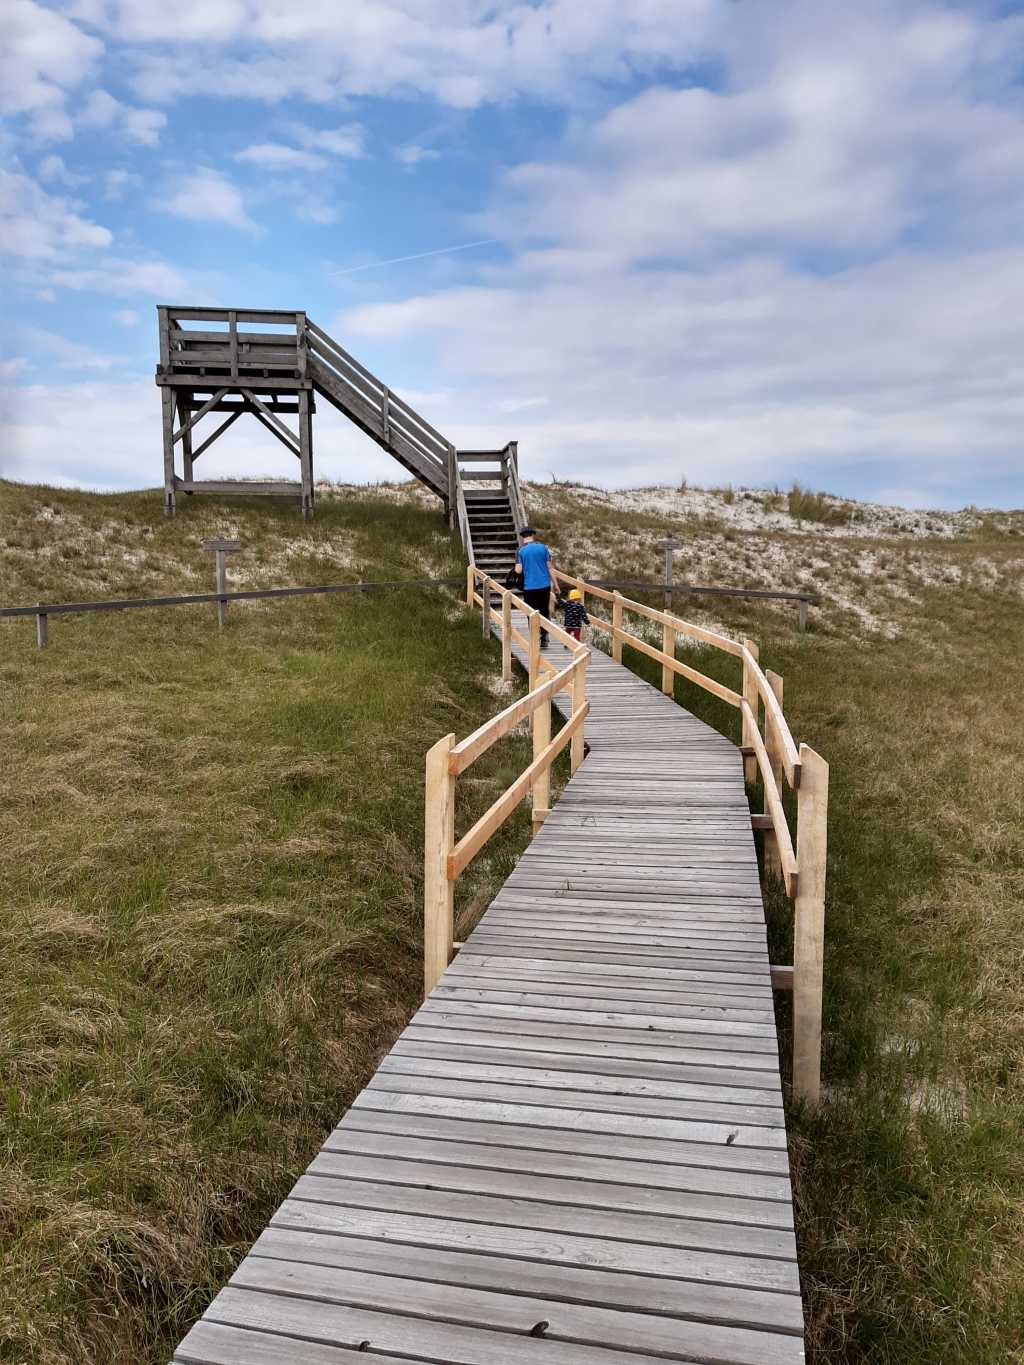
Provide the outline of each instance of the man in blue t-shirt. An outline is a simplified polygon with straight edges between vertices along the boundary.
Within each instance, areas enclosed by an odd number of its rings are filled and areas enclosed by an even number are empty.
[[[520,531],[522,542],[516,564],[516,572],[522,576],[522,596],[529,606],[541,612],[543,619],[549,619],[551,586],[549,549],[545,544],[536,540],[533,528],[528,526]],[[548,648],[548,635],[542,624],[540,643],[540,648]]]

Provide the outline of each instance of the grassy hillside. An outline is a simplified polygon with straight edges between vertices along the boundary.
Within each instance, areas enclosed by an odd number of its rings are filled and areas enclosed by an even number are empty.
[[[677,560],[677,578],[760,587],[814,586],[824,595],[807,635],[798,635],[794,606],[694,598],[676,601],[684,615],[759,639],[762,659],[786,677],[786,708],[795,734],[821,751],[832,765],[825,999],[825,1104],[817,1115],[792,1115],[791,1144],[811,1363],[990,1364],[1024,1360],[1024,730],[1018,676],[1024,652],[1024,516],[903,514],[895,526],[873,509],[828,525],[790,517],[785,501],[760,511],[771,494],[691,493],[680,506],[674,489],[620,495],[550,484],[529,491],[534,518],[567,561],[610,577],[660,574],[654,542],[670,530],[687,541]],[[723,729],[735,725],[735,714],[685,683],[676,685],[678,699]],[[775,961],[791,961],[790,917],[783,896],[768,897]],[[693,661],[735,686],[735,663],[702,651]],[[634,654],[632,665],[653,680],[657,666]]]
[[[0,930],[0,1015],[6,1104],[0,1111],[0,1237],[13,1251],[0,1290],[0,1360],[160,1361],[273,1208],[414,1004],[418,982],[420,781],[426,744],[493,711],[477,624],[445,600],[412,594],[233,607],[230,629],[218,638],[209,607],[52,621],[50,651],[36,653],[32,622],[0,622],[0,707],[8,761],[0,771],[0,837],[10,892]],[[526,489],[533,518],[573,571],[644,578],[661,572],[655,542],[669,530],[683,539],[676,578],[757,587],[814,586],[824,598],[801,637],[793,606],[712,599],[676,600],[684,614],[760,640],[763,660],[784,674],[792,728],[830,760],[832,785],[826,973],[825,1107],[793,1117],[791,1133],[811,1361],[975,1365],[1024,1360],[1024,939],[1024,735],[1017,677],[1024,652],[1024,515],[912,514],[803,492],[648,489],[619,494],[555,483]],[[452,571],[459,562],[432,503],[410,489],[328,490],[312,526],[268,505],[187,505],[167,524],[154,494],[105,498],[0,486],[0,561],[4,602],[204,589],[213,575],[199,541],[214,532],[240,536],[234,581],[265,585]],[[465,888],[464,916],[482,906],[526,833],[520,821]],[[478,810],[524,756],[502,749],[470,799]],[[787,908],[775,892],[768,899],[776,960],[789,960]],[[680,683],[678,699],[725,728],[735,717]],[[731,681],[734,663],[701,653],[700,666]]]
[[[235,606],[222,637],[209,607],[53,619],[50,649],[36,652],[32,620],[0,622],[0,842],[5,890],[0,928],[0,1360],[15,1362],[161,1362],[263,1225],[416,1005],[421,978],[422,771],[425,748],[449,729],[464,734],[498,707],[477,623],[454,610],[453,598],[416,592]],[[186,589],[208,580],[211,566],[197,543],[216,528],[244,538],[243,571],[267,583],[382,577],[458,566],[438,513],[381,499],[325,502],[311,528],[284,508],[189,506],[166,524],[154,495],[102,498],[6,487],[0,493],[5,602]],[[469,822],[529,759],[515,739],[481,762],[464,786],[459,819]],[[518,820],[470,872],[459,903],[470,914],[506,874],[527,827]]]

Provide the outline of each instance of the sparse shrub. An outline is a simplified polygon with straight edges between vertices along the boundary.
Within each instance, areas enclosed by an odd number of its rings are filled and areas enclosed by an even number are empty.
[[[846,521],[847,515],[845,505],[833,502],[823,492],[814,492],[805,489],[798,483],[794,482],[787,499],[789,514],[798,522],[805,521],[828,526],[842,525]]]

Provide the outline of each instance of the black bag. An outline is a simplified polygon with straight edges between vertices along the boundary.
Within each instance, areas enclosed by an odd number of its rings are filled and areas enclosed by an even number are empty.
[[[505,577],[504,584],[505,588],[518,593],[521,589],[522,585],[522,575],[516,571],[515,565],[510,568]]]

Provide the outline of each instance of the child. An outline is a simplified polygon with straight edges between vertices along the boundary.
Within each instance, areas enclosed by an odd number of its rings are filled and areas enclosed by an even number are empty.
[[[582,603],[582,595],[579,589],[571,589],[566,598],[558,597],[557,605],[564,608],[564,627],[567,633],[577,640],[581,640],[581,629],[584,624],[589,624],[589,617]]]

